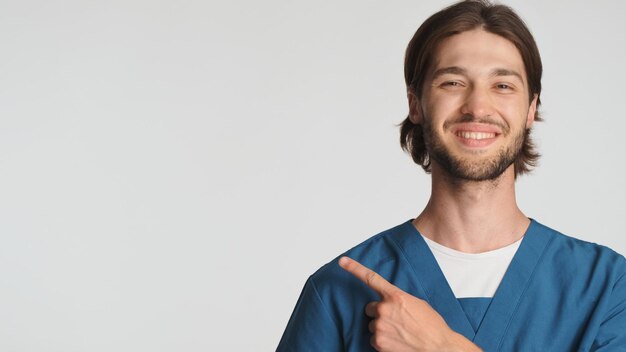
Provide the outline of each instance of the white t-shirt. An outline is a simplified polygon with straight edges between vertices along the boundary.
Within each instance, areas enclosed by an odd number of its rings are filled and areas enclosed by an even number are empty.
[[[422,236],[428,245],[444,275],[456,298],[485,297],[493,297],[512,259],[521,243],[522,239],[507,246],[491,251],[480,253],[465,253],[444,246],[427,238]]]

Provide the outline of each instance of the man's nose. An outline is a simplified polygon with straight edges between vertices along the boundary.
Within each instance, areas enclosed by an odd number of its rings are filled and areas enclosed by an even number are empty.
[[[468,90],[461,112],[465,115],[469,115],[476,119],[483,118],[489,116],[493,116],[494,112],[493,102],[488,90],[477,87],[473,87]]]

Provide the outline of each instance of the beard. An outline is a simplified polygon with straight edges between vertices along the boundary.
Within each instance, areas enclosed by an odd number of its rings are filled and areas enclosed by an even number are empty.
[[[521,128],[517,134],[513,136],[512,141],[497,152],[496,156],[488,159],[480,160],[454,156],[446,147],[442,140],[428,120],[424,124],[424,141],[429,158],[437,162],[446,173],[453,179],[465,181],[482,181],[495,180],[504,173],[513,162],[519,157],[526,139],[526,133],[525,128]],[[476,121],[495,124],[501,127],[505,135],[511,132],[508,127],[492,121]],[[473,118],[465,116],[458,121],[463,122],[474,121]],[[443,125],[445,130],[446,124]]]

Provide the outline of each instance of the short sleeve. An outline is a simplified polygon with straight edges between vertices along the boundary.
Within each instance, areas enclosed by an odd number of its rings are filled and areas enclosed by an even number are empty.
[[[296,351],[325,351],[329,352],[338,351],[343,351],[343,345],[341,336],[338,330],[337,325],[329,313],[318,293],[313,279],[309,277],[302,291],[286,328],[277,349],[277,352]]]
[[[626,351],[626,273],[625,271],[616,282],[611,293],[610,304],[605,318],[601,324],[597,335],[591,347],[591,351],[601,352],[610,351]]]

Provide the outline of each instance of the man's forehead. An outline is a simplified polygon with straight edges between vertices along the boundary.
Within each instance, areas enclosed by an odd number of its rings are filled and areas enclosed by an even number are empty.
[[[437,46],[434,52],[432,64],[429,71],[432,75],[436,71],[452,67],[456,67],[466,71],[481,71],[486,74],[492,74],[501,75],[505,73],[516,73],[525,81],[525,72],[523,60],[520,53],[515,44],[503,37],[480,29],[476,29],[456,34],[445,39]]]

